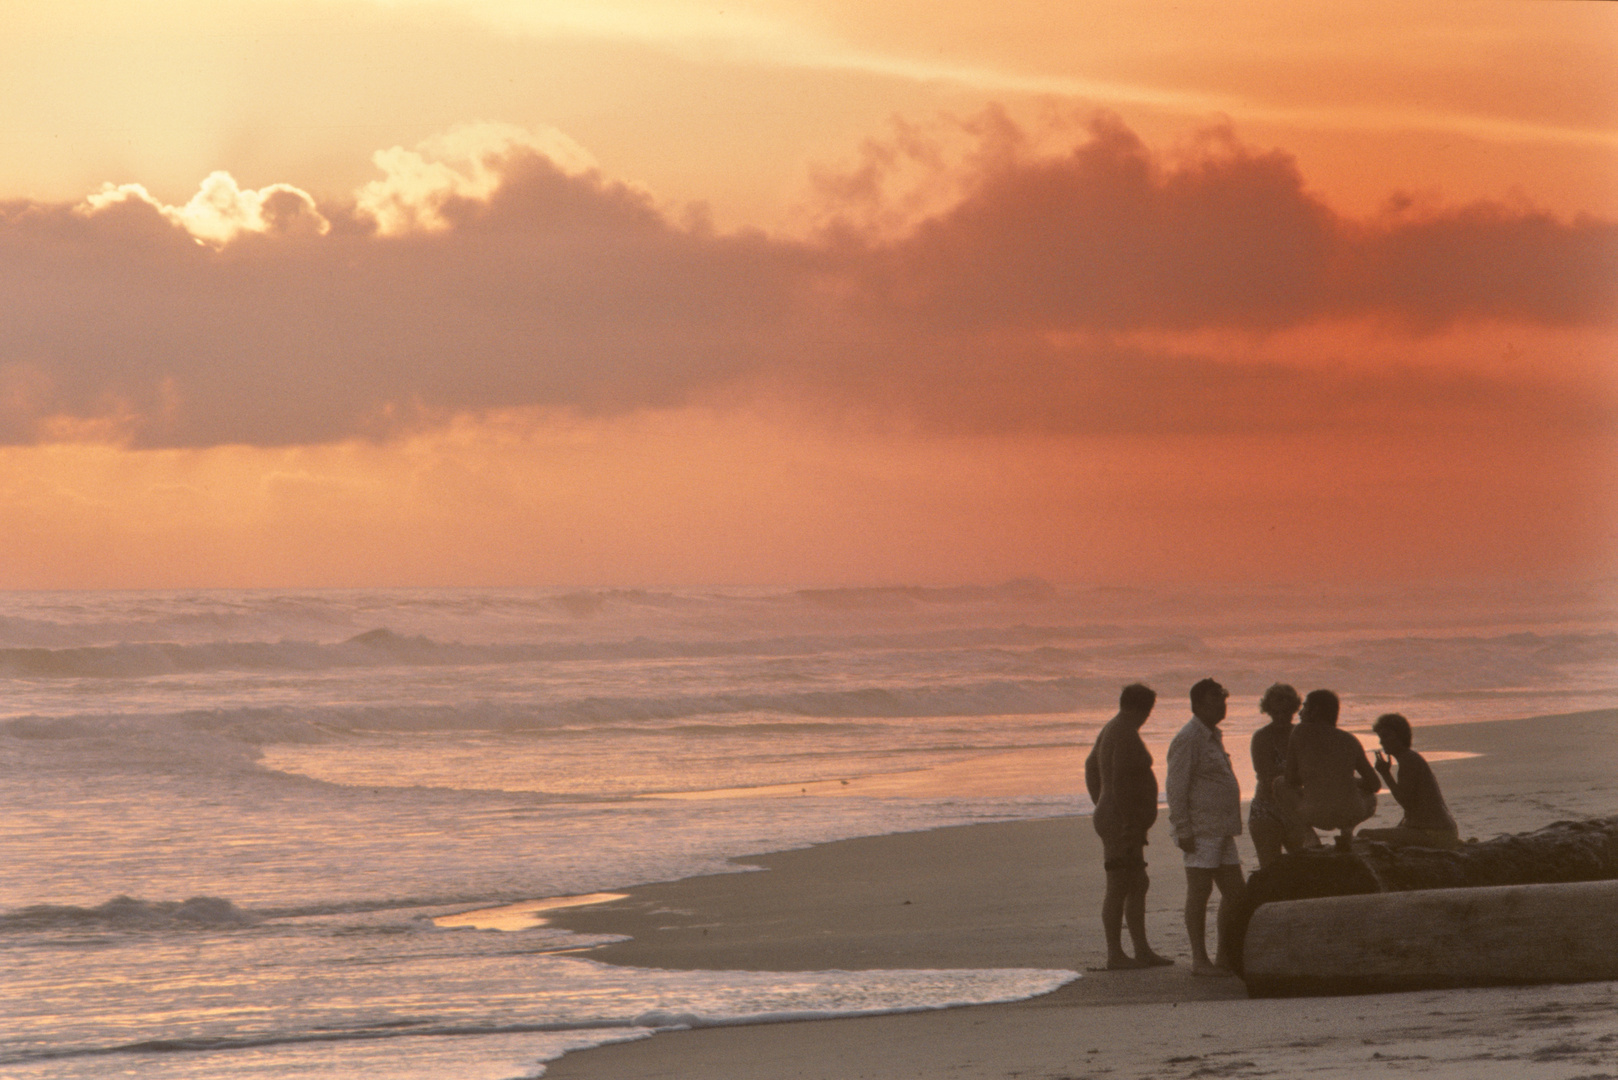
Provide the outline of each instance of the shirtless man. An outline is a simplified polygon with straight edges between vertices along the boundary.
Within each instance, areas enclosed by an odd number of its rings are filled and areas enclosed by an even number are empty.
[[[1092,824],[1102,839],[1107,886],[1101,914],[1108,949],[1107,969],[1126,970],[1172,965],[1173,961],[1154,952],[1148,944],[1145,929],[1145,899],[1149,884],[1143,852],[1147,832],[1157,818],[1158,789],[1152,758],[1138,732],[1155,706],[1156,693],[1139,682],[1125,687],[1120,695],[1120,712],[1103,727],[1086,762],[1086,785],[1094,807]],[[1134,947],[1134,956],[1123,951],[1122,930],[1126,919]]]
[[[1335,843],[1338,851],[1350,851],[1354,828],[1375,813],[1377,792],[1381,785],[1357,737],[1336,727],[1341,705],[1336,694],[1328,690],[1314,690],[1304,699],[1298,723],[1289,740],[1284,777],[1275,790],[1285,809],[1311,828],[1340,831]]]
[[[1363,830],[1360,835],[1367,839],[1397,845],[1452,849],[1460,846],[1458,826],[1448,810],[1430,766],[1422,756],[1413,750],[1411,726],[1403,715],[1392,713],[1379,717],[1372,729],[1379,737],[1383,750],[1377,752],[1374,767],[1386,782],[1391,793],[1406,813],[1396,828]],[[1393,770],[1393,762],[1398,764],[1397,776]]]

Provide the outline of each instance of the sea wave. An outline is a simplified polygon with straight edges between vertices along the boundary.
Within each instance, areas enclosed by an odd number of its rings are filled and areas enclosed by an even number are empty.
[[[583,628],[681,623],[790,625],[816,613],[836,619],[839,611],[871,613],[918,611],[935,615],[944,609],[1048,611],[1063,595],[1049,584],[1031,579],[998,585],[948,588],[657,590],[631,589],[425,589],[284,591],[280,590],[198,590],[167,592],[0,593],[0,647],[64,648],[112,644],[122,641],[196,643],[222,639],[303,638],[355,632],[379,625],[403,626],[407,635],[429,627],[461,626],[482,633],[540,629],[565,635]]]
[[[897,661],[893,671],[933,684],[966,674],[1098,675],[1113,683],[1125,669],[1167,681],[1201,667],[1216,667],[1229,679],[1251,669],[1254,679],[1284,678],[1338,687],[1346,692],[1385,689],[1453,690],[1553,682],[1565,670],[1618,665],[1618,632],[1513,633],[1490,636],[1405,636],[1243,646],[1187,633],[1134,634],[1110,625],[1014,625],[868,633],[621,638],[549,641],[459,642],[376,627],[334,642],[299,640],[264,641],[138,642],[60,648],[0,647],[0,678],[49,681],[71,679],[107,680],[238,672],[247,674],[318,673],[347,669],[444,668],[490,669],[520,665],[653,664],[668,661],[805,661],[804,679],[814,661],[838,662],[854,652]],[[826,712],[802,696],[785,711],[819,715],[850,715],[839,705]],[[776,668],[768,674],[786,679],[792,673]]]
[[[305,641],[216,641],[201,643],[139,642],[54,649],[33,647],[0,649],[0,678],[130,678],[223,671],[313,671],[326,669],[407,665],[492,664],[555,657],[545,646],[465,645],[435,642],[423,636],[404,636],[380,627],[331,644]]]
[[[554,1035],[566,1040],[553,1045],[536,1044],[539,1060],[549,1060],[571,1050],[647,1036],[660,1031],[933,1011],[962,1006],[1020,1001],[1050,992],[1080,977],[1074,971],[1037,969],[905,969],[777,973],[736,971],[664,972],[614,967],[576,959],[569,965],[586,980],[621,992],[608,994],[586,992],[579,1000],[558,1002],[565,1014],[487,1022],[402,1016],[385,1022],[264,1031],[191,1031],[133,1041],[0,1051],[0,1065],[123,1054],[158,1054],[207,1051],[217,1054],[313,1044],[347,1044],[437,1036]],[[534,995],[542,1013],[546,996]]]
[[[228,899],[198,895],[183,901],[146,901],[124,896],[119,896],[93,908],[68,905],[38,904],[0,914],[0,933],[60,929],[121,930],[206,929],[255,925],[260,921],[258,917],[241,909]]]
[[[904,633],[667,638],[638,637],[606,640],[476,643],[437,640],[422,634],[403,634],[380,626],[332,643],[303,640],[260,641],[139,641],[59,648],[37,646],[0,648],[0,677],[45,679],[64,678],[129,678],[224,671],[267,672],[403,666],[473,666],[529,663],[785,657],[844,653],[849,650],[932,650],[1004,648],[1023,649],[1057,641],[1103,637],[1117,632],[1103,627],[1058,626],[1044,627],[1016,626],[1004,628],[964,628]],[[1194,639],[1179,637],[1131,642],[1123,648],[1135,652],[1181,652],[1200,648]],[[1078,658],[1081,650],[1048,654],[1051,659]],[[1119,648],[1108,646],[1099,655]]]
[[[520,701],[475,700],[461,703],[352,705],[340,702],[279,707],[230,707],[149,714],[122,713],[57,716],[27,715],[0,721],[0,736],[35,742],[146,737],[165,734],[194,739],[215,736],[254,745],[276,742],[322,742],[364,732],[473,732],[544,733],[562,736],[600,733],[609,728],[631,733],[637,725],[656,724],[658,733],[700,737],[716,734],[776,734],[855,730],[840,721],[1070,713],[1076,696],[1112,683],[1071,676],[1057,679],[989,680],[946,686],[867,687],[842,690],[769,691],[562,697]]]
[[[792,597],[818,606],[841,609],[905,609],[925,605],[1007,604],[1044,604],[1057,600],[1061,593],[1050,583],[1038,578],[1023,578],[992,586],[925,587],[911,586],[814,589],[797,590]]]

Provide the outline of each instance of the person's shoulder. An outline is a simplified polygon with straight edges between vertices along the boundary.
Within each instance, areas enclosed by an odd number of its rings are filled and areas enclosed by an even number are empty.
[[[1171,744],[1181,744],[1198,739],[1202,731],[1206,730],[1206,726],[1193,715],[1177,732]]]
[[[1318,723],[1299,723],[1294,726],[1289,739],[1289,748],[1297,748],[1300,752],[1317,753],[1325,751],[1334,740],[1337,729]]]
[[[1119,723],[1110,733],[1108,737],[1109,745],[1117,748],[1123,752],[1133,751],[1136,747],[1145,748],[1144,740],[1134,725]]]

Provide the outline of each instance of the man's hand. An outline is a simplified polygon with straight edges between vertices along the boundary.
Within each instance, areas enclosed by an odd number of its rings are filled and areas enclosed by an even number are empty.
[[[1177,838],[1176,842],[1181,849],[1187,853],[1194,853],[1196,849],[1196,841],[1194,836],[1186,836]]]

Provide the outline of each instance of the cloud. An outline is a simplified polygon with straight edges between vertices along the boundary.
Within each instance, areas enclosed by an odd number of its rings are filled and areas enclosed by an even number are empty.
[[[358,212],[373,219],[381,235],[396,235],[412,231],[441,231],[452,227],[448,209],[456,204],[485,202],[501,186],[508,163],[520,156],[540,156],[567,176],[585,176],[598,169],[591,154],[553,127],[534,131],[509,124],[481,123],[461,126],[424,142],[412,151],[399,146],[373,154],[373,161],[385,176],[364,186],[357,195]]]
[[[331,227],[307,192],[287,184],[273,184],[261,189],[241,189],[230,174],[216,170],[204,180],[197,194],[182,206],[164,205],[139,184],[104,185],[100,192],[88,196],[80,210],[91,216],[125,203],[140,203],[155,209],[163,218],[201,242],[220,247],[244,233],[271,234],[325,234]]]
[[[807,238],[719,232],[666,210],[644,189],[605,178],[587,154],[560,133],[481,124],[375,158],[384,175],[346,205],[320,204],[289,184],[251,190],[216,172],[184,207],[165,206],[135,185],[106,189],[79,207],[22,201],[0,204],[0,442],[115,437],[136,445],[298,444],[387,435],[490,410],[534,406],[605,415],[691,404],[768,398],[943,430],[1064,431],[1239,430],[1308,415],[1310,422],[1355,425],[1487,416],[1508,407],[1572,424],[1607,423],[1610,402],[1559,382],[1497,372],[1246,359],[1238,345],[1189,353],[1146,343],[1142,335],[1269,335],[1356,320],[1408,341],[1412,352],[1454,328],[1501,324],[1526,335],[1554,328],[1609,335],[1618,319],[1618,225],[1594,219],[1564,220],[1510,204],[1395,210],[1372,220],[1346,219],[1309,192],[1292,159],[1215,132],[1178,156],[1156,154],[1106,116],[1057,150],[992,112],[972,121],[973,148],[956,172],[919,131],[866,157],[864,175],[820,185],[844,201],[823,231]],[[912,200],[890,214],[888,173],[927,160],[951,200]]]
[[[1254,152],[1225,132],[1212,132],[1179,161],[1163,161],[1117,120],[1102,115],[1091,124],[1090,138],[1063,155],[1030,159],[1016,156],[983,174],[975,189],[951,209],[921,223],[908,239],[871,254],[864,292],[882,308],[910,310],[931,325],[1108,329],[1230,327],[1270,330],[1319,319],[1370,316],[1432,329],[1461,320],[1497,319],[1547,325],[1577,325],[1618,321],[1618,224],[1588,219],[1566,222],[1529,209],[1487,204],[1421,213],[1393,213],[1369,222],[1346,220],[1308,191],[1293,159],[1281,151]]]

